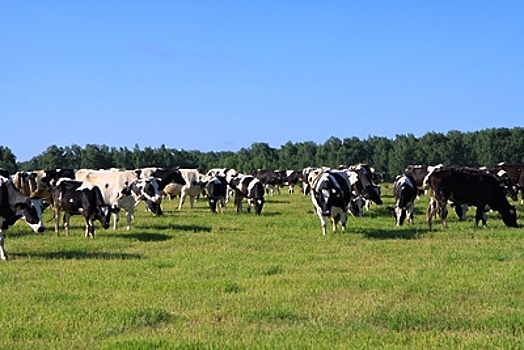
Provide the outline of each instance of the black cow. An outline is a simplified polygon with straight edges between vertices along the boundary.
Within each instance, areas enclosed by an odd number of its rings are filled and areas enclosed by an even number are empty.
[[[224,176],[214,176],[208,180],[205,187],[207,194],[208,201],[210,208],[212,212],[217,212],[217,207],[220,207],[222,213],[225,207],[228,187],[228,184]]]
[[[265,191],[262,182],[253,176],[244,174],[239,174],[228,182],[229,186],[235,190],[235,205],[237,212],[241,212],[243,199],[246,198],[248,203],[247,211],[250,212],[252,206],[254,206],[256,214],[261,214],[262,209],[265,201],[264,197]]]
[[[346,228],[347,216],[351,199],[351,185],[347,171],[341,170],[326,170],[318,169],[310,172],[308,176],[308,182],[310,186],[311,199],[315,210],[321,222],[322,234],[326,236],[327,224],[324,217],[330,217],[332,221],[332,228],[334,233],[336,231],[338,222],[340,222],[343,230]]]
[[[42,220],[42,212],[45,205],[40,199],[30,199],[15,188],[11,180],[0,176],[0,259],[7,260],[7,254],[4,248],[4,233],[10,226],[14,225],[17,220],[21,218],[37,233],[41,233],[45,231],[45,227]]]
[[[395,200],[395,216],[396,226],[402,226],[407,216],[410,223],[413,224],[414,208],[414,200],[416,199],[418,190],[413,179],[408,175],[402,174],[404,175],[399,175],[395,178],[393,186],[393,196]]]
[[[447,209],[446,207],[448,200],[457,204],[465,204],[475,206],[476,208],[475,226],[477,227],[480,220],[486,226],[486,218],[485,211],[491,209],[500,213],[505,224],[509,227],[518,227],[516,219],[516,208],[510,205],[500,184],[497,178],[491,174],[473,169],[438,168],[431,172],[427,177],[427,183],[430,189],[432,198],[428,207],[428,223],[430,230],[432,227],[432,220],[438,210],[444,229],[448,228],[447,221]]]
[[[94,221],[98,220],[104,229],[108,229],[111,214],[115,209],[110,209],[110,206],[104,203],[102,193],[99,187],[86,184],[80,181],[64,178],[58,180],[53,191],[54,206],[55,232],[59,235],[59,223],[60,211],[64,212],[63,222],[66,236],[69,236],[69,220],[72,215],[83,215],[86,224],[85,237],[94,237],[95,230]]]

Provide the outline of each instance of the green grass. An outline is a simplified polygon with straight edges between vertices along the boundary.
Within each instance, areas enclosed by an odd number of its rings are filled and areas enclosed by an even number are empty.
[[[224,349],[251,348],[334,349],[509,348],[524,348],[524,229],[507,229],[496,214],[489,214],[488,229],[474,229],[472,221],[459,222],[450,213],[449,230],[443,231],[438,221],[429,232],[424,217],[427,198],[418,200],[414,225],[397,228],[388,207],[392,206],[390,185],[383,187],[385,205],[375,206],[360,219],[349,218],[347,231],[322,236],[318,218],[313,214],[310,198],[297,194],[268,196],[262,215],[234,213],[231,207],[223,214],[212,214],[203,200],[197,202],[195,210],[176,210],[177,201],[166,201],[163,206],[167,216],[156,218],[138,206],[133,228],[129,231],[97,228],[95,239],[85,239],[82,218],[73,217],[71,235],[57,237],[51,230],[42,235],[32,234],[25,223],[19,222],[7,233],[6,246],[10,261],[0,264],[0,319],[2,326],[1,349]],[[47,227],[52,227],[51,217],[46,212]]]

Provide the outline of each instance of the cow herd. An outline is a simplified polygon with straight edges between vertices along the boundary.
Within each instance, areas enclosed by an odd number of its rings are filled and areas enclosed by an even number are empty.
[[[4,248],[4,232],[21,217],[37,234],[43,232],[42,212],[49,205],[53,213],[55,232],[59,235],[61,214],[65,234],[69,235],[69,218],[73,215],[82,215],[85,221],[85,237],[94,237],[96,220],[106,230],[113,218],[113,229],[118,229],[119,215],[125,212],[127,230],[131,229],[135,208],[140,201],[145,202],[147,209],[155,215],[164,215],[161,206],[163,198],[180,197],[179,210],[188,197],[192,209],[197,196],[206,196],[211,212],[223,211],[228,201],[232,198],[236,212],[242,212],[243,202],[247,201],[247,209],[261,215],[265,201],[265,196],[280,192],[281,187],[287,187],[289,193],[293,193],[295,185],[302,183],[302,193],[311,197],[314,211],[320,220],[323,236],[327,233],[327,218],[331,219],[333,232],[340,225],[344,231],[348,215],[359,217],[370,203],[382,204],[380,187],[376,184],[382,176],[367,165],[343,166],[336,169],[307,167],[299,171],[288,170],[284,171],[259,170],[246,175],[229,168],[213,168],[204,173],[197,169],[161,168],[147,168],[131,170],[113,169],[94,170],[90,169],[73,170],[67,169],[42,170],[29,172],[23,171],[11,174],[0,168],[0,259],[7,260],[7,255]],[[475,227],[481,222],[486,226],[486,211],[498,211],[507,227],[518,227],[517,222],[516,208],[509,203],[507,195],[516,200],[516,194],[524,185],[524,165],[500,163],[490,169],[462,168],[438,166],[408,166],[403,173],[395,178],[393,185],[393,197],[395,201],[394,215],[396,226],[403,225],[406,219],[413,224],[414,202],[422,191],[428,191],[430,198],[427,208],[427,221],[431,230],[433,219],[438,215],[446,229],[449,204],[463,220],[468,206],[476,206]]]

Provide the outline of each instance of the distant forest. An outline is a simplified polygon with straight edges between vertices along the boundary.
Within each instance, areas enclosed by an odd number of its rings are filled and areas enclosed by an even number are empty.
[[[310,166],[325,166],[334,167],[362,163],[368,163],[377,170],[385,172],[387,180],[399,175],[408,164],[443,164],[451,166],[491,166],[503,161],[509,163],[524,163],[524,128],[494,128],[471,132],[450,131],[446,133],[429,132],[417,139],[413,134],[398,135],[393,139],[371,136],[364,140],[354,137],[341,139],[333,136],[320,145],[310,141],[294,143],[290,141],[278,148],[273,148],[267,143],[253,143],[249,148],[243,148],[238,151],[203,152],[196,150],[180,150],[167,148],[164,144],[157,148],[146,147],[141,150],[137,144],[132,150],[125,147],[109,147],[104,145],[88,144],[83,148],[77,145],[64,147],[50,146],[41,154],[26,162],[17,162],[16,157],[8,147],[0,146],[0,167],[8,170],[13,173],[19,170],[52,169],[61,168],[119,168],[132,169],[152,166],[163,167],[199,168],[205,171],[210,168],[221,167],[233,168],[246,173],[259,169],[297,170]]]

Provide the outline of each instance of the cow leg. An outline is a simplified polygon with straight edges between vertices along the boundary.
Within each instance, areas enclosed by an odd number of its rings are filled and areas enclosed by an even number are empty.
[[[7,261],[7,254],[4,248],[4,244],[5,240],[4,236],[3,231],[0,230],[0,259],[5,261],[6,259]]]
[[[53,212],[54,216],[54,220],[55,232],[58,236],[59,234],[59,229],[60,213],[58,209],[54,209]]]
[[[195,196],[190,196],[190,208],[193,209],[194,209],[194,205],[196,198]]]
[[[484,210],[485,206],[483,205],[479,205],[478,207],[477,205],[475,220],[475,228],[478,228],[478,225],[479,221],[483,221],[482,222],[483,227],[487,227],[487,216]]]
[[[134,213],[132,211],[128,211],[126,215],[126,230],[130,230],[131,228],[131,222],[134,217]]]
[[[447,201],[445,200],[443,200],[437,203],[437,207],[442,223],[443,229],[447,229],[448,228],[447,217],[448,213],[447,206]]]
[[[180,196],[180,200],[179,203],[178,210],[181,210],[183,203],[184,205],[185,199],[187,195],[183,190]]]
[[[119,218],[119,214],[117,212],[113,212],[112,217],[113,215],[113,229],[116,230],[117,230]]]
[[[414,203],[413,201],[409,203],[408,210],[408,218],[411,225],[415,224],[414,223]]]
[[[242,211],[242,202],[243,198],[241,194],[237,193],[235,193],[235,197],[234,199],[236,211],[239,213]]]
[[[67,236],[69,236],[69,229],[70,231],[69,223],[70,215],[69,215],[66,213],[65,212],[63,218],[65,234]]]
[[[95,231],[94,223],[91,217],[92,216],[86,216],[85,219],[86,226],[85,233],[85,237],[94,237],[94,229]]]
[[[344,231],[346,230],[347,216],[347,210],[341,213],[341,218],[340,220],[342,228],[342,231]]]
[[[319,218],[321,223],[322,235],[324,236],[326,235],[326,231],[327,225],[326,221],[323,216],[322,213],[321,209],[317,209],[317,214]]]
[[[430,232],[432,229],[432,221],[435,216],[437,210],[436,205],[437,207],[437,203],[435,198],[431,197],[428,205],[427,212],[427,220]]]

